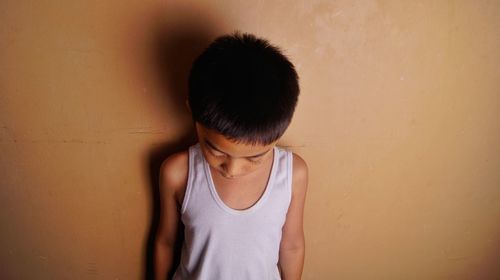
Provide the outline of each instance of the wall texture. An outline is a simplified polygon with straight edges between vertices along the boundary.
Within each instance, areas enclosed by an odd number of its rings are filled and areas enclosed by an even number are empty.
[[[307,246],[303,279],[500,279],[500,235],[500,16],[500,1],[166,1],[52,1],[0,1],[0,279],[139,279],[150,274],[151,234],[156,218],[158,165],[165,156],[194,142],[192,125],[184,105],[187,72],[194,56],[214,37],[237,29],[263,36],[284,49],[299,70],[302,91],[296,115],[281,144],[302,155],[310,165],[310,183],[305,215]]]

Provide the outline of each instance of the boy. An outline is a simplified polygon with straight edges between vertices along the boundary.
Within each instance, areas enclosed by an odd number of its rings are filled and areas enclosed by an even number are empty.
[[[155,246],[155,273],[157,279],[165,279],[168,273],[175,272],[173,279],[257,280],[276,279],[300,279],[303,267],[305,247],[303,228],[303,212],[306,194],[308,175],[307,165],[300,156],[275,146],[291,121],[299,94],[298,76],[291,62],[274,46],[267,41],[248,34],[235,33],[217,38],[194,62],[189,77],[189,91],[187,103],[195,122],[198,142],[185,151],[172,155],[163,162],[160,172],[161,215]],[[173,267],[173,254],[180,220],[184,226],[184,238],[179,267]]]

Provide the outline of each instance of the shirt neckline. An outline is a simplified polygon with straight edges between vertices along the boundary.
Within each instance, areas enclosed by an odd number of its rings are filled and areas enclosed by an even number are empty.
[[[247,209],[239,210],[232,208],[225,204],[218,194],[214,184],[209,164],[204,157],[202,152],[203,163],[210,191],[217,204],[225,211],[229,213],[238,215],[251,213],[257,210],[267,199],[272,188],[277,167],[278,155],[279,149],[275,146],[273,149],[273,160],[270,174],[267,181],[266,187],[263,193],[256,203]]]

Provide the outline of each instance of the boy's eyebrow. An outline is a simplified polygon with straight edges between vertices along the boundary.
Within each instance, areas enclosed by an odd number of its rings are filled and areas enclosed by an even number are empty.
[[[217,151],[225,154],[230,156],[232,156],[223,151],[218,148],[208,140],[205,139],[206,144],[212,148],[212,149],[217,150]],[[259,157],[267,153],[270,149],[262,153],[256,154],[258,155],[248,156],[244,158],[252,158]]]

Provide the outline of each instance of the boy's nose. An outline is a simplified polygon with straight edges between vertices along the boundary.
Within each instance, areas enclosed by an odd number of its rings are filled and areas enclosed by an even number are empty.
[[[241,170],[240,164],[235,160],[230,160],[227,160],[222,166],[226,174],[230,177],[237,176],[240,172],[240,168]]]

